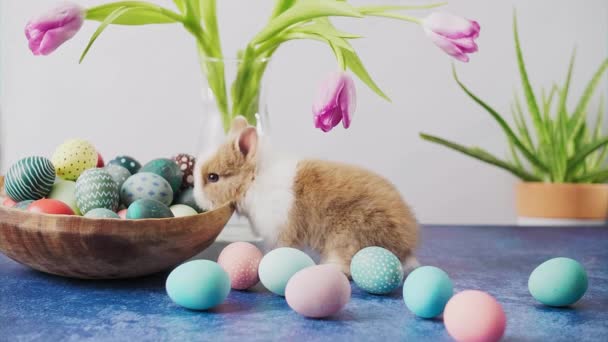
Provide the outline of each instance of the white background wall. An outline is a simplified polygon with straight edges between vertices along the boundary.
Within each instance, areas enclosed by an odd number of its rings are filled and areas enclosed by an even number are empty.
[[[507,149],[502,134],[494,122],[459,90],[450,76],[450,59],[429,42],[418,27],[403,22],[378,19],[336,19],[341,28],[368,37],[354,43],[370,72],[394,102],[384,102],[362,84],[357,82],[359,97],[357,113],[349,131],[338,128],[327,135],[313,128],[310,107],[318,80],[337,67],[328,47],[315,42],[296,41],[283,46],[276,54],[269,75],[271,88],[269,98],[274,141],[297,154],[345,161],[362,165],[385,175],[397,185],[422,221],[428,223],[508,223],[514,221],[513,186],[516,180],[510,175],[419,139],[419,131],[433,133],[468,144],[478,144],[500,155],[506,155]],[[111,27],[100,38],[83,64],[78,66],[77,59],[97,24],[88,22],[77,36],[49,57],[33,57],[27,47],[22,28],[30,17],[49,8],[55,1],[41,0],[0,0],[0,42],[3,157],[2,170],[21,157],[34,154],[51,155],[54,147],[69,137],[81,137],[93,141],[107,159],[117,154],[131,154],[145,160],[192,150],[201,127],[192,124],[201,113],[200,88],[201,81],[192,38],[179,26],[133,27]],[[511,26],[512,8],[518,9],[523,48],[532,80],[537,87],[563,79],[572,46],[579,46],[572,93],[578,94],[607,53],[608,2],[604,0],[500,0],[453,0],[445,10],[479,20],[481,25],[480,50],[469,64],[457,64],[462,80],[497,109],[507,113],[514,89],[519,83],[514,54]],[[221,0],[219,6],[224,49],[230,56],[261,28],[270,12],[272,1]],[[77,1],[88,7],[102,1]],[[388,0],[384,3],[414,3],[404,1]],[[171,7],[172,1],[156,1]]]

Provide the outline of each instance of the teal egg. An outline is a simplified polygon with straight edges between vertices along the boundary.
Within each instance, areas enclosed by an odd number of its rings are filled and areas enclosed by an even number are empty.
[[[131,173],[126,168],[116,164],[110,164],[105,167],[104,170],[106,170],[117,184],[119,189],[121,189],[124,183],[131,175]]]
[[[76,215],[81,215],[80,211],[77,204],[76,197],[76,183],[72,181],[64,180],[59,180],[54,184],[50,193],[48,194],[47,198],[51,199],[55,199],[60,201],[68,205],[73,210]]]
[[[89,211],[96,208],[105,208],[115,212],[118,208],[119,204],[119,193],[117,185],[106,170],[99,168],[87,169],[82,173],[76,182],[75,192],[77,205],[83,215]]]
[[[437,267],[429,266],[424,266],[416,269],[408,275],[403,285],[403,298],[408,309],[418,316],[424,318],[433,318],[439,316],[443,311],[448,301],[453,296],[453,285],[451,280],[447,273]]]
[[[201,209],[196,202],[194,196],[194,189],[192,188],[188,188],[184,190],[183,190],[176,196],[174,201],[173,204],[183,204],[193,208],[199,213],[206,211],[202,209]]]
[[[162,203],[158,201],[150,199],[139,199],[134,202],[128,207],[126,215],[126,219],[134,219],[157,218],[168,218],[175,217],[169,207]]]
[[[174,215],[176,217],[180,217],[197,215],[198,213],[196,210],[186,205],[180,204],[175,204],[170,207],[170,209]]]
[[[158,201],[168,206],[170,205],[173,200],[173,192],[171,187],[165,179],[156,174],[148,172],[140,172],[128,178],[126,182],[122,186],[120,195],[122,203],[128,206],[135,201],[141,199],[150,199]]]
[[[350,269],[353,280],[361,289],[373,294],[387,294],[399,287],[403,278],[403,271],[402,266],[398,258],[392,253],[386,249],[379,247],[374,246],[364,248],[355,254],[351,262]]]
[[[47,196],[51,190],[56,177],[55,168],[49,159],[37,156],[23,158],[9,168],[5,178],[5,190],[7,195],[12,199],[17,202],[28,200],[37,200]]]
[[[588,287],[588,280],[586,272],[582,265],[578,262],[572,259],[563,257],[558,257],[546,261],[534,269],[529,278],[528,287],[531,294],[534,298],[545,305],[559,307],[571,305],[578,301],[585,293]]]
[[[129,156],[123,156],[125,155],[121,156],[118,156],[108,162],[108,165],[118,165],[124,167],[132,174],[134,174],[138,172],[141,167],[141,165],[138,161],[133,158]]]
[[[29,205],[35,201],[33,200],[27,200],[19,202],[14,206],[12,208],[20,210],[26,210]]]
[[[90,218],[109,218],[120,219],[120,216],[116,213],[108,209],[104,208],[96,208],[87,212],[84,216]]]
[[[221,266],[214,262],[207,260],[194,260],[185,263],[174,269],[169,275],[166,282],[166,290],[172,301],[179,305],[192,310],[204,310],[212,308],[224,302],[230,291],[230,279],[228,274]]]
[[[265,255],[260,262],[258,270],[260,281],[268,290],[280,296],[284,296],[287,283],[292,276],[299,271],[307,267],[314,266],[315,262],[306,254],[298,249],[286,247],[282,247],[273,250]]]
[[[169,159],[161,158],[159,159],[155,159],[149,162],[142,167],[139,172],[150,172],[158,175],[164,178],[170,185],[174,193],[176,193],[179,191],[182,181],[183,173],[180,168],[175,161]]]

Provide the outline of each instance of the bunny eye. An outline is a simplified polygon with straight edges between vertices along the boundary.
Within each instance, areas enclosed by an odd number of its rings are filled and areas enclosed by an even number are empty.
[[[207,176],[208,181],[214,183],[218,181],[219,179],[219,175],[215,173],[209,173]]]

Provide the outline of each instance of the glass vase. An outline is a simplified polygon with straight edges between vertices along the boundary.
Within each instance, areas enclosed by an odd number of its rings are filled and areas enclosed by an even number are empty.
[[[234,97],[236,85],[243,79],[243,61],[238,59],[222,59],[201,57],[201,64],[204,74],[202,88],[203,111],[200,119],[201,131],[197,149],[200,155],[207,154],[206,152],[215,149],[226,140],[229,124],[238,114],[246,117],[250,125],[255,126],[260,136],[269,139],[270,125],[266,99],[267,95],[267,87],[263,76],[268,70],[269,61],[265,59],[254,62],[264,64],[256,65],[249,62],[248,68],[258,71],[257,80],[250,82],[247,91],[248,103],[240,102],[241,98]],[[235,213],[218,238],[215,248],[210,248],[202,257],[213,258],[225,244],[236,241],[244,241],[255,242],[259,240],[253,233],[247,219]],[[217,75],[223,76],[223,81],[217,81]]]

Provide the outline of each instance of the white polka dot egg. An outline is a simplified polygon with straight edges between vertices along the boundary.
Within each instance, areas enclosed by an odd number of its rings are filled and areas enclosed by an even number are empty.
[[[261,251],[253,244],[245,242],[236,242],[230,244],[223,249],[218,258],[218,263],[229,275],[232,289],[243,290],[254,286],[259,282],[258,272],[258,268],[263,255]]]
[[[392,253],[386,249],[373,246],[364,248],[355,254],[351,262],[351,273],[353,280],[359,288],[373,294],[387,294],[399,287],[403,278],[403,271],[402,266],[398,258]]]

